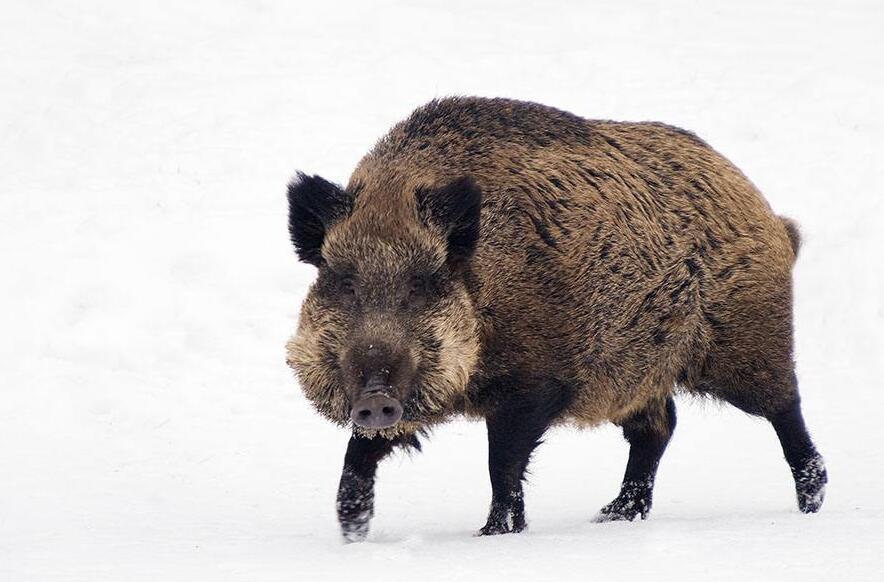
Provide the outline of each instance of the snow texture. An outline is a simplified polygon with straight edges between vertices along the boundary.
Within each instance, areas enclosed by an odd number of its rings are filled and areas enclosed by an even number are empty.
[[[882,436],[884,328],[882,272],[884,176],[884,4],[880,0],[802,1],[541,2],[436,0],[426,2],[108,1],[5,0],[0,19],[0,510],[0,581],[285,580],[879,580],[884,564]],[[679,399],[679,426],[662,462],[649,520],[596,524],[590,519],[618,493],[628,449],[613,426],[590,432],[556,429],[535,456],[526,495],[529,529],[523,534],[476,538],[490,501],[483,425],[458,421],[437,430],[420,455],[395,457],[380,467],[371,533],[362,544],[344,544],[335,521],[335,496],[348,434],[315,415],[284,364],[284,348],[314,270],[295,261],[286,233],[285,183],[299,169],[344,182],[357,161],[390,125],[430,98],[450,94],[506,96],[551,104],[588,117],[663,121],[694,130],[741,167],[780,212],[801,223],[804,243],[796,271],[797,362],[807,422],[827,463],[829,483],[825,505],[817,516],[798,512],[793,481],[770,425],[729,408]]]

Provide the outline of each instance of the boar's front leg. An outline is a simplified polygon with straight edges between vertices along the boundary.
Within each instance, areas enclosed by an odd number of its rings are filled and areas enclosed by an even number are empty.
[[[638,517],[646,519],[651,508],[654,483],[658,465],[676,426],[676,411],[673,399],[669,397],[664,400],[651,402],[645,409],[622,422],[623,433],[630,445],[629,457],[620,492],[615,500],[603,507],[593,521],[599,522],[620,521],[631,521]]]
[[[540,444],[542,436],[551,423],[569,403],[571,392],[567,387],[555,381],[531,382],[521,378],[506,377],[488,387],[486,394],[491,404],[485,407],[489,447],[489,471],[492,488],[492,501],[486,525],[479,530],[478,535],[489,535],[520,532],[526,528],[522,483],[532,451]]]
[[[348,444],[344,464],[337,495],[337,513],[343,536],[347,542],[355,542],[364,540],[368,533],[370,521],[374,513],[374,486],[377,467],[380,461],[391,453],[396,446],[420,449],[420,444],[415,435],[402,436],[392,440],[378,436],[368,437],[354,433]]]

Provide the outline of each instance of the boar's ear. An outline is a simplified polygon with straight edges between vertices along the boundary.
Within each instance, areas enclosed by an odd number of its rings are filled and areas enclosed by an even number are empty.
[[[440,188],[419,188],[416,193],[419,214],[426,224],[436,225],[446,234],[447,240],[449,265],[453,268],[459,268],[471,257],[479,238],[480,228],[481,191],[470,177],[461,177]]]
[[[352,209],[353,197],[340,187],[318,176],[310,176],[299,172],[289,185],[287,192],[289,207],[289,230],[292,243],[300,260],[319,267],[323,262],[320,250],[327,230],[333,223],[349,214]]]

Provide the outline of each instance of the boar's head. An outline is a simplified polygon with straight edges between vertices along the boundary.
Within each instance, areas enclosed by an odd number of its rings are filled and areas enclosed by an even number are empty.
[[[481,192],[470,178],[461,178],[439,185],[404,189],[351,187],[346,190],[319,177],[301,174],[288,186],[290,236],[300,260],[318,267],[318,274],[302,306],[298,330],[287,346],[288,363],[296,372],[305,394],[321,414],[341,425],[354,424],[358,431],[391,435],[416,430],[445,416],[463,395],[479,351],[476,315],[465,284],[470,259],[478,241]]]

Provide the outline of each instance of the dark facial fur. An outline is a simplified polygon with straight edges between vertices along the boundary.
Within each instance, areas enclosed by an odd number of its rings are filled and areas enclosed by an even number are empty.
[[[289,362],[297,371],[304,390],[319,411],[336,423],[347,424],[351,407],[371,375],[382,374],[394,397],[403,402],[403,420],[384,434],[413,430],[442,417],[464,391],[477,357],[476,322],[460,269],[475,249],[478,229],[478,192],[468,179],[455,180],[443,186],[422,185],[411,190],[409,201],[397,208],[379,209],[364,203],[365,188],[329,193],[328,182],[301,178],[290,186],[291,232],[300,256],[318,267],[319,274],[303,306],[298,333],[289,344]],[[331,218],[313,218],[323,213],[311,211],[313,199],[342,206],[325,214]]]

